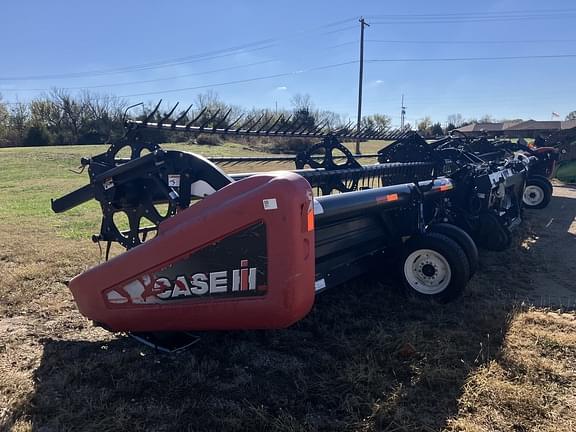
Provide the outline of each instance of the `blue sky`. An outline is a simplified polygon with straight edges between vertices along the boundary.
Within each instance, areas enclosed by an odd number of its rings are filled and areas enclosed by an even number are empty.
[[[427,115],[442,123],[449,114],[461,113],[465,119],[489,114],[497,118],[550,119],[553,110],[563,116],[576,108],[576,57],[469,61],[399,61],[369,62],[379,60],[576,55],[576,5],[571,1],[491,0],[481,2],[439,1],[386,2],[382,1],[220,1],[202,2],[180,1],[152,2],[127,0],[65,1],[33,1],[5,2],[2,7],[0,37],[4,42],[0,65],[0,91],[5,101],[26,101],[52,87],[73,88],[90,87],[93,91],[124,96],[131,102],[158,100],[192,102],[196,94],[212,88],[227,102],[248,107],[290,107],[290,99],[295,93],[310,94],[317,107],[354,118],[357,100],[359,15],[373,25],[366,29],[364,114],[385,113],[399,123],[400,95],[405,94],[408,121],[413,122]],[[219,86],[212,85],[270,76],[276,77]]]

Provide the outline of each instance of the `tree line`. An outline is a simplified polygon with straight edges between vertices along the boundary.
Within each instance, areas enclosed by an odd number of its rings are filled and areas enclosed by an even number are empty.
[[[126,111],[129,106],[126,100],[114,96],[104,95],[86,91],[73,95],[62,89],[54,89],[48,93],[29,102],[12,104],[3,102],[0,94],[0,147],[109,143],[121,138],[124,133],[124,124],[127,114],[136,119],[143,119],[146,113],[152,112],[154,104],[147,104],[139,111],[134,110]],[[209,91],[195,97],[192,109],[186,115],[183,109],[172,114],[172,118],[182,117],[180,122],[187,122],[196,119],[195,125],[228,127],[238,118],[260,120],[260,124],[275,125],[279,128],[310,128],[324,126],[331,129],[337,129],[349,124],[349,120],[334,112],[316,108],[309,95],[296,94],[291,100],[292,110],[262,110],[254,108],[250,109],[226,103],[220,99],[217,93]],[[476,122],[481,123],[495,121],[489,114],[479,119],[464,120],[461,114],[451,114],[443,125],[427,116],[420,120],[413,126],[426,137],[437,137],[459,127]],[[391,127],[391,118],[383,114],[374,114],[362,117],[361,126],[365,130],[385,129]],[[169,137],[161,131],[154,131],[156,141],[174,140],[179,141],[191,139],[189,135],[183,134]],[[159,121],[168,113],[164,110],[159,110],[151,121]],[[216,142],[218,137],[203,137],[207,144]],[[576,119],[576,110],[567,115],[567,120]],[[411,129],[413,125],[407,124],[406,128]]]
[[[84,92],[74,97],[65,91],[56,89],[43,96],[26,103],[6,104],[0,98],[0,146],[16,146],[62,144],[81,144],[109,142],[121,136],[123,127],[122,122],[123,113],[127,103],[117,97]]]
[[[3,102],[0,95],[0,147],[111,143],[123,136],[125,118],[143,119],[149,113],[153,111],[154,105],[149,103],[140,109],[127,110],[129,104],[121,98],[86,91],[74,96],[65,90],[56,89],[29,102],[12,104]],[[215,92],[209,91],[195,97],[193,108],[185,115],[185,109],[174,112],[171,118],[181,117],[181,124],[195,119],[195,125],[228,127],[241,116],[243,120],[233,126],[237,126],[248,120],[260,120],[260,125],[265,124],[288,128],[309,129],[322,126],[332,129],[344,127],[349,122],[343,116],[331,111],[317,109],[309,96],[297,94],[291,100],[292,110],[261,110],[254,108],[250,109],[225,103]],[[381,113],[363,117],[361,127],[369,129],[390,128],[391,118]],[[164,136],[163,131],[154,131],[155,135],[154,139],[160,142],[170,139],[178,141],[191,139],[189,135]],[[167,115],[166,107],[162,107],[150,121],[159,121]]]

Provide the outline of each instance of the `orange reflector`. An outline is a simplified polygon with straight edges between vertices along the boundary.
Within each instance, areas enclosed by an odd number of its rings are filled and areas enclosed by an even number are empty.
[[[382,197],[379,197],[377,198],[377,202],[381,203],[382,202],[391,202],[396,201],[400,198],[399,197],[397,193],[393,193],[393,194],[386,195]]]
[[[313,231],[314,229],[314,213],[313,208],[311,208],[308,210],[307,219],[307,228],[308,232]]]
[[[446,184],[444,185],[440,185],[439,188],[440,191],[445,191],[450,190],[454,187],[453,186],[452,184]]]

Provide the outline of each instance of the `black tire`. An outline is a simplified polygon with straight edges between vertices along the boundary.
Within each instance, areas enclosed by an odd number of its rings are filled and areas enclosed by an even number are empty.
[[[437,223],[439,224],[434,224],[429,227],[429,232],[433,232],[445,235],[455,241],[460,246],[467,256],[469,262],[470,278],[474,275],[478,268],[479,258],[478,248],[470,235],[462,229],[454,225],[446,223]]]
[[[479,215],[479,228],[474,237],[476,244],[481,248],[493,251],[504,251],[510,246],[512,237],[508,228],[503,225],[498,216],[491,211],[485,211]]]
[[[549,178],[543,175],[538,174],[534,174],[529,176],[529,179],[539,179],[543,181],[547,186],[549,189],[551,194],[553,194],[553,186]]]
[[[523,195],[523,204],[525,208],[532,209],[542,209],[548,206],[552,196],[553,187],[549,180],[542,176],[533,176],[528,178]]]
[[[413,237],[405,243],[400,262],[400,275],[407,294],[415,297],[430,299],[440,303],[446,303],[460,296],[464,290],[470,277],[469,261],[463,249],[453,240],[449,237],[438,233],[428,233]]]

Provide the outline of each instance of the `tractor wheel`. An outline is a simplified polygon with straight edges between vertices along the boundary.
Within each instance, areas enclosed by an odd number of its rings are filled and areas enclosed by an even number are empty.
[[[468,259],[463,249],[452,239],[442,234],[436,233],[430,233],[413,237],[405,243],[401,261],[401,274],[404,287],[409,295],[430,299],[442,303],[446,303],[458,297],[463,291],[470,277],[470,271]]]
[[[539,179],[543,181],[547,186],[551,194],[553,194],[553,186],[549,178],[543,175],[534,174],[529,177],[529,179]]]
[[[527,180],[523,195],[523,203],[526,208],[533,209],[543,209],[548,205],[551,199],[553,188],[549,180],[541,176],[533,176]]]
[[[497,215],[490,211],[487,211],[480,214],[479,221],[479,227],[474,237],[476,244],[481,248],[493,251],[502,251],[506,249],[510,246],[512,237],[508,228],[502,223]]]
[[[466,231],[454,225],[446,223],[437,223],[439,224],[434,224],[429,227],[429,232],[435,232],[447,236],[456,242],[462,249],[465,253],[468,259],[470,271],[470,278],[474,275],[478,268],[479,256],[477,247],[474,241]]]

